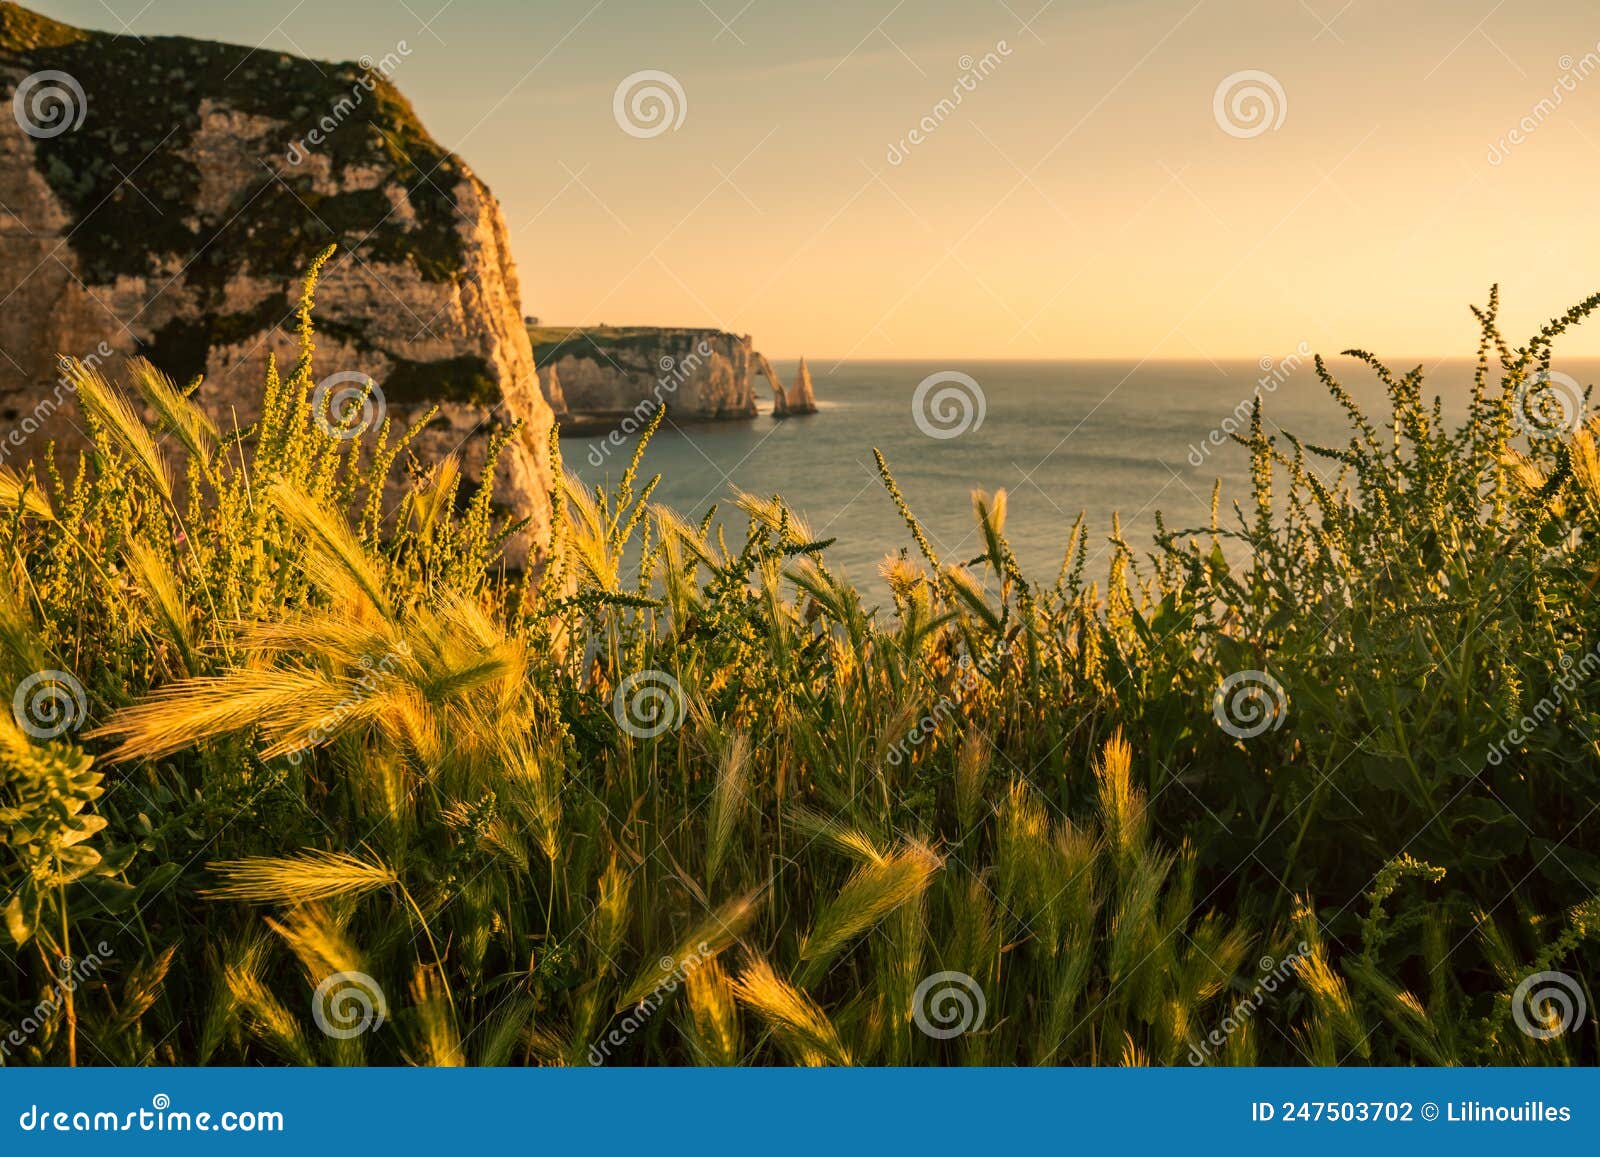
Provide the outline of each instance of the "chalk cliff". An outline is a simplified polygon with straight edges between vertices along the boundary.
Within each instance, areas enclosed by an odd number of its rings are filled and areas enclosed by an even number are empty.
[[[687,422],[752,417],[761,410],[755,379],[766,378],[774,416],[816,412],[810,375],[802,365],[795,385],[787,390],[766,357],[754,348],[750,337],[712,329],[648,327],[530,327],[529,332],[547,401],[560,417],[563,432],[590,432],[608,428],[624,417],[648,418],[659,404],[666,404],[669,421]]]
[[[469,478],[478,476],[493,427],[521,419],[525,428],[503,457],[494,488],[501,504],[533,519],[530,533],[512,550],[539,550],[549,524],[547,437],[553,417],[541,391],[520,306],[518,277],[498,203],[471,169],[430,137],[390,78],[405,70],[405,43],[380,61],[322,65],[292,55],[176,37],[138,38],[79,30],[5,2],[0,8],[0,193],[0,285],[0,449],[13,461],[40,453],[46,437],[74,437],[76,406],[56,389],[57,354],[111,362],[119,354],[144,354],[180,382],[205,375],[197,397],[227,430],[252,420],[269,352],[293,358],[292,306],[304,268],[329,243],[341,246],[318,290],[317,374],[366,374],[377,383],[389,416],[403,423],[437,402],[442,412],[415,446],[424,462],[456,451]]]

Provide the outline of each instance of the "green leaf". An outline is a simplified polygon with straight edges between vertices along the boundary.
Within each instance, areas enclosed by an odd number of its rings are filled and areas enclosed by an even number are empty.
[[[1361,759],[1359,765],[1365,778],[1373,787],[1386,790],[1398,790],[1409,786],[1411,782],[1409,769],[1403,759],[1378,756],[1370,756]]]
[[[20,892],[10,899],[3,910],[7,931],[16,946],[20,947],[27,943],[33,933],[33,920],[24,909],[23,896]]]
[[[60,843],[63,848],[80,843],[106,827],[108,822],[104,817],[93,815],[77,816],[62,828],[63,833]]]

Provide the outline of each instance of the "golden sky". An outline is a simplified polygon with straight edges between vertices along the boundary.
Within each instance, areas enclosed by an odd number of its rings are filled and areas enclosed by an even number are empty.
[[[1256,358],[1361,345],[1392,357],[1473,353],[1476,337],[1467,307],[1499,280],[1514,339],[1600,286],[1600,235],[1591,216],[1600,170],[1600,12],[1590,0],[1553,0],[1533,6],[1483,0],[893,0],[672,0],[344,0],[336,7],[283,0],[225,7],[180,0],[40,0],[42,11],[77,24],[147,33],[180,32],[341,60],[410,47],[395,76],[432,132],[484,176],[503,203],[519,260],[526,309],[548,323],[702,324],[750,333],[771,357],[1002,357]],[[641,123],[614,100],[624,79],[647,70],[667,74],[671,125]],[[1567,354],[1600,354],[1599,328],[1567,340]],[[1266,107],[1227,99],[1242,85],[1265,95]]]

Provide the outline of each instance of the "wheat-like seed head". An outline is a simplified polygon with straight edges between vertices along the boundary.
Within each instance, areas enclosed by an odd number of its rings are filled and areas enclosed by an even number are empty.
[[[262,904],[299,905],[323,902],[343,897],[351,899],[398,884],[398,877],[394,870],[380,862],[364,860],[349,854],[308,849],[290,856],[257,858],[208,864],[208,869],[221,877],[221,882],[203,893],[213,899]]]

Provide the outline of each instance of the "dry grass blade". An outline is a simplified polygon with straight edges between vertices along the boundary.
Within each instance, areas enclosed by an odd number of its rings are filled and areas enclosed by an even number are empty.
[[[824,974],[829,963],[853,939],[872,927],[902,904],[920,895],[941,865],[939,857],[922,845],[912,844],[879,863],[866,865],[858,870],[820,914],[801,944],[800,959],[804,964],[799,981],[808,985]]]
[[[264,918],[265,925],[282,938],[300,961],[314,982],[325,976],[339,972],[364,971],[367,965],[361,955],[349,941],[344,919],[322,904],[314,903],[295,908],[281,919]]]
[[[535,1002],[528,998],[519,998],[510,1001],[474,1034],[481,1043],[476,1046],[477,1052],[474,1063],[482,1067],[498,1067],[510,1064],[517,1045],[521,1040],[535,1009]]]
[[[567,470],[562,480],[562,490],[568,515],[565,545],[579,563],[580,578],[585,577],[603,592],[615,593],[620,590],[617,560],[611,555],[608,530],[594,494],[573,472]]]
[[[735,488],[735,505],[773,533],[786,533],[789,542],[810,543],[816,540],[809,523],[779,497],[763,498]]]
[[[707,856],[706,887],[712,887],[731,845],[737,825],[748,809],[749,797],[748,773],[750,760],[750,743],[748,733],[740,732],[733,737],[724,752],[712,798],[709,829],[710,838]]]
[[[245,952],[240,959],[225,965],[221,976],[227,995],[228,1012],[243,1023],[247,1030],[292,1063],[304,1066],[316,1065],[315,1057],[298,1020],[270,990],[263,978],[264,953],[255,948]]]
[[[690,970],[686,979],[686,994],[689,1011],[687,1026],[691,1047],[698,1062],[705,1065],[734,1066],[741,1060],[741,1031],[733,984],[718,960],[714,959]]]
[[[973,508],[985,541],[986,553],[990,563],[997,574],[1003,572],[1008,551],[1004,537],[1004,528],[1007,511],[1007,493],[1002,489],[991,495],[982,490],[974,490],[971,495]]]
[[[991,742],[980,728],[973,727],[964,735],[959,752],[955,780],[955,795],[957,819],[963,830],[970,830],[979,819],[980,809],[985,797],[985,787],[992,762]]]
[[[456,453],[451,453],[433,467],[426,477],[425,483],[414,487],[409,493],[413,519],[418,530],[425,533],[431,531],[442,515],[454,502],[461,480],[459,458]]]
[[[385,623],[362,623],[345,614],[316,610],[286,616],[272,621],[245,624],[235,644],[246,652],[265,655],[300,654],[323,658],[336,665],[371,663],[411,671],[416,667],[410,660],[410,645],[398,630]]]
[[[414,1058],[416,1063],[428,1067],[458,1067],[466,1064],[449,994],[448,983],[436,969],[419,966],[412,982],[416,1036],[419,1055]]]
[[[290,483],[280,480],[271,485],[270,492],[274,505],[288,521],[308,537],[310,549],[304,563],[308,577],[330,595],[342,601],[364,602],[384,618],[392,617],[392,608],[377,571],[345,521]]]
[[[783,1048],[797,1063],[812,1067],[853,1065],[853,1059],[835,1027],[819,1006],[802,991],[780,978],[766,960],[758,957],[750,962],[733,983],[735,994],[762,1018]]]
[[[500,757],[507,781],[509,798],[520,818],[531,830],[541,850],[553,866],[561,851],[560,839],[562,812],[562,772],[558,763],[535,750],[524,736],[507,736],[502,742]]]
[[[1096,769],[1101,814],[1108,844],[1124,857],[1133,855],[1144,844],[1145,820],[1145,795],[1132,784],[1132,749],[1119,731],[1106,742]]]
[[[147,604],[155,614],[169,640],[180,652],[186,670],[192,675],[197,669],[195,640],[187,606],[182,597],[177,579],[163,556],[144,543],[135,541],[129,547],[129,562]]]
[[[745,896],[725,903],[711,913],[682,938],[671,953],[652,962],[631,984],[617,1005],[618,1011],[637,1005],[653,993],[661,990],[694,968],[708,961],[735,943],[756,912],[757,902],[753,896]]]
[[[145,358],[134,358],[129,361],[128,370],[140,395],[192,455],[203,464],[209,464],[217,446],[218,434],[216,427],[203,411],[180,392],[171,380]]]
[[[301,905],[322,902],[342,897],[353,898],[399,883],[397,873],[380,862],[370,862],[348,854],[308,849],[290,856],[257,858],[208,864],[208,869],[223,877],[223,882],[203,893],[211,898],[261,904]]]
[[[785,571],[784,575],[826,612],[829,617],[839,622],[849,622],[853,618],[859,595],[847,584],[830,575],[814,558],[806,556]]]
[[[75,391],[83,409],[109,438],[141,471],[167,501],[172,501],[171,482],[166,465],[149,430],[128,400],[94,369],[73,358],[63,358],[61,364],[64,378]]]
[[[981,583],[969,570],[960,566],[949,566],[944,572],[949,588],[963,606],[976,616],[993,632],[998,633],[1002,628],[1001,616],[990,605]]]
[[[715,551],[706,541],[700,530],[675,511],[664,506],[656,505],[652,509],[661,538],[671,546],[675,546],[690,555],[698,563],[708,568],[716,568],[720,563]]]
[[[877,864],[884,861],[888,854],[882,850],[870,835],[834,816],[827,816],[802,808],[796,808],[789,813],[789,823],[809,839],[826,841],[838,850],[855,859],[868,864]]]
[[[197,678],[173,684],[154,697],[117,713],[107,725],[88,734],[90,738],[121,737],[122,742],[106,756],[113,761],[161,757],[194,745],[197,741],[256,727],[276,736],[302,732],[316,725],[319,718],[330,716],[350,697],[347,689],[315,671],[271,669],[240,669],[218,677]]]
[[[21,509],[24,513],[54,521],[55,514],[45,494],[30,480],[25,480],[9,466],[0,466],[0,508],[11,511]]]

